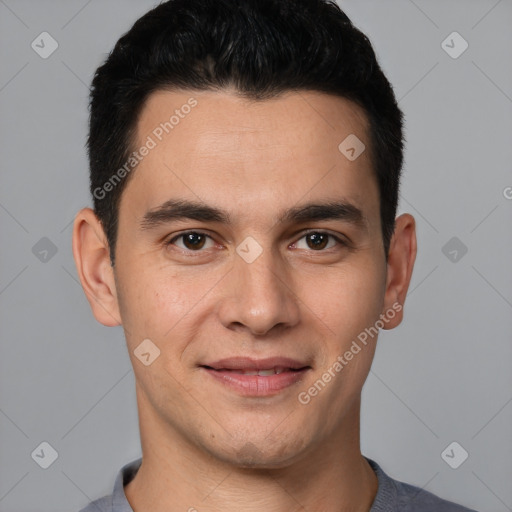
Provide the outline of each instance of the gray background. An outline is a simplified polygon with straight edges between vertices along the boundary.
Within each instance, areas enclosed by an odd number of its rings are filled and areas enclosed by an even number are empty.
[[[476,509],[488,512],[512,511],[512,343],[512,228],[512,114],[512,0],[372,0],[352,0],[339,2],[356,25],[368,34],[406,114],[407,149],[400,212],[411,212],[417,220],[419,252],[406,305],[404,323],[393,331],[381,331],[375,362],[363,392],[362,452],[379,462],[390,475]],[[0,133],[1,163],[0,216],[2,237],[0,278],[1,336],[0,379],[0,512],[69,512],[110,491],[119,468],[140,455],[133,374],[120,327],[106,328],[95,322],[77,278],[71,251],[72,220],[79,208],[90,205],[85,149],[88,86],[94,71],[118,38],[155,2],[137,0],[44,1],[0,0]],[[470,454],[458,470],[449,467],[440,454],[455,440]],[[45,60],[30,47],[43,30],[49,32],[60,47]],[[58,459],[47,469],[42,469],[30,455],[45,440],[58,452]],[[467,50],[454,60],[440,44],[455,30],[470,44]],[[447,43],[458,50],[461,42]],[[451,460],[461,456],[457,447]]]

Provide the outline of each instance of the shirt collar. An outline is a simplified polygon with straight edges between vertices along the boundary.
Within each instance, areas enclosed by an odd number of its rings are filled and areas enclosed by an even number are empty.
[[[128,484],[133,479],[139,468],[142,462],[142,458],[139,458],[123,466],[116,477],[113,494],[112,512],[133,512],[133,511],[126,497],[124,490],[124,486]]]
[[[369,464],[375,472],[378,479],[378,490],[369,512],[392,512],[396,510],[395,505],[397,501],[397,491],[392,479],[387,475],[375,461],[365,457]],[[124,486],[128,484],[135,476],[142,462],[142,457],[123,466],[116,477],[113,494],[113,507],[112,512],[133,512],[124,492]]]

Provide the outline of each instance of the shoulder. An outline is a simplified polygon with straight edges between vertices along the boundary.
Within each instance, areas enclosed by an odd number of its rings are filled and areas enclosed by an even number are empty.
[[[78,512],[133,512],[133,511],[128,502],[124,490],[124,486],[128,484],[134,477],[138,470],[141,464],[143,458],[139,458],[124,465],[118,472],[115,481],[113,493],[94,501]]]
[[[113,499],[112,495],[108,495],[110,496],[105,496],[94,501],[90,503],[84,508],[78,512],[113,512]]]
[[[445,500],[419,487],[396,480],[387,475],[378,464],[374,461],[365,457],[368,462],[378,477],[378,490],[370,512],[472,512],[476,511],[450,501]]]
[[[476,512],[476,511],[450,501],[445,500],[437,496],[432,493],[415,486],[402,482],[394,480],[397,491],[398,510],[401,512],[430,512],[434,510],[437,512]]]

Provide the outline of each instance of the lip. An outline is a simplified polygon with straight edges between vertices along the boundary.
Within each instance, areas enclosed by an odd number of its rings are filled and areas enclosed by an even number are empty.
[[[272,357],[260,359],[256,359],[248,357],[232,357],[219,360],[209,363],[202,364],[199,366],[207,366],[217,370],[225,369],[228,370],[245,370],[249,371],[253,370],[261,370],[278,367],[290,368],[296,370],[309,366],[306,362],[304,362],[286,357]]]
[[[285,357],[274,357],[262,359],[255,359],[244,357],[231,357],[233,358],[222,359],[211,363],[199,365],[201,369],[219,383],[243,396],[263,397],[275,395],[289,387],[303,380],[304,376],[311,368],[307,363]],[[237,372],[267,370],[265,369],[278,368],[282,372],[270,375],[248,375]]]

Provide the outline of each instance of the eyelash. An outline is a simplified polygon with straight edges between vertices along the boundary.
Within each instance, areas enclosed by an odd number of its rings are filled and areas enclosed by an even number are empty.
[[[298,241],[309,235],[314,234],[326,235],[334,239],[337,243],[343,247],[347,247],[350,245],[348,243],[332,233],[320,230],[312,230],[302,234]],[[206,233],[202,231],[197,231],[193,230],[191,231],[187,231],[173,237],[166,242],[165,243],[166,246],[172,245],[177,240],[190,234],[196,234],[205,236],[213,241],[213,237]],[[183,249],[178,247],[179,250],[190,255],[194,255],[194,253],[200,254],[205,251],[201,250],[193,251],[194,250]],[[312,252],[328,252],[336,248],[330,247],[332,248],[319,250],[316,251],[311,249]]]

